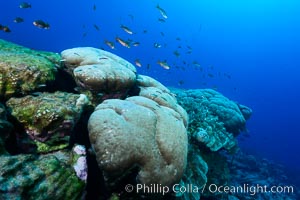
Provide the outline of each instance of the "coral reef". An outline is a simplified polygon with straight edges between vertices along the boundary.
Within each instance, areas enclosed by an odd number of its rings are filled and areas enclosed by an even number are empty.
[[[60,56],[58,54],[46,52],[34,51],[24,47],[19,46],[3,40],[0,40],[0,99],[7,99],[12,96],[17,95],[22,95],[27,94],[35,90],[45,87],[48,82],[54,81],[56,72],[59,65]]]
[[[11,98],[5,103],[11,111],[11,115],[15,117],[24,127],[27,134],[34,140],[38,147],[38,152],[44,152],[51,151],[63,148],[68,145],[71,131],[78,120],[84,108],[89,102],[86,96],[82,94],[72,94],[61,92],[57,92],[53,93],[41,93],[40,95],[36,96],[29,95],[21,98]]]
[[[254,159],[237,157],[232,160],[228,153],[236,152],[238,148],[235,137],[245,128],[245,124],[252,114],[252,109],[232,101],[215,91],[210,89],[196,90],[187,90],[169,89],[153,78],[138,74],[131,63],[109,52],[89,47],[68,49],[59,54],[36,51],[4,41],[0,39],[0,102],[0,137],[0,199],[109,199],[187,199],[251,199],[240,195],[210,194],[204,186],[214,183],[224,185],[231,183],[236,185],[239,181],[267,183],[275,182],[268,170],[269,164],[264,167]],[[127,193],[124,189],[125,185],[131,183],[135,188],[137,183],[149,185],[158,184],[171,187],[175,184],[186,188],[191,184],[204,192],[170,192],[166,194]],[[243,179],[242,170],[250,171],[249,165],[260,167],[262,170]],[[258,176],[267,178],[259,181]],[[27,150],[33,145],[35,150]],[[271,172],[277,175],[281,173]]]

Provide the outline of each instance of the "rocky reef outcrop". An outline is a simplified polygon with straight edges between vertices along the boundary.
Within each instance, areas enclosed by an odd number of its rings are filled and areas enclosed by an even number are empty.
[[[0,199],[137,199],[184,199],[215,198],[212,194],[205,192],[175,192],[170,190],[165,194],[159,193],[135,192],[138,184],[148,186],[159,185],[171,188],[175,183],[179,187],[195,186],[200,190],[210,183],[224,184],[231,180],[227,155],[224,150],[233,154],[238,148],[236,136],[245,129],[246,121],[251,117],[252,109],[230,100],[214,90],[187,90],[169,89],[153,78],[139,74],[131,63],[109,52],[89,47],[82,47],[64,50],[60,55],[53,53],[35,51],[1,40],[0,45],[0,90],[0,168]],[[127,193],[124,185],[131,183],[134,191]],[[71,84],[59,83],[64,80],[71,80]]]
[[[79,119],[84,109],[89,103],[88,98],[83,94],[72,94],[58,91],[54,93],[40,93],[34,96],[30,95],[19,98],[11,98],[5,103],[12,116],[23,126],[25,131],[37,146],[37,151],[41,153],[55,150],[62,149],[68,146],[71,133],[72,130]]]
[[[0,39],[0,99],[6,99],[13,96],[17,95],[21,95],[28,94],[33,91],[46,87],[47,84],[55,80],[55,76],[57,69],[60,65],[60,55],[55,53],[36,51],[14,44],[8,42]]]
[[[0,175],[0,195],[1,199],[37,199],[41,200],[48,199],[80,199],[83,194],[83,191],[85,183],[79,180],[70,164],[71,155],[69,152],[59,151],[54,153],[43,155],[33,155],[27,154],[13,155],[0,155],[1,160],[0,165],[1,170]]]

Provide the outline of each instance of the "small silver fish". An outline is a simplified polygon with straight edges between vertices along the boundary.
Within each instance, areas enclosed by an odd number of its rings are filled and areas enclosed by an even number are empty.
[[[162,8],[157,4],[157,6],[156,7],[162,16],[163,18],[167,19],[168,17],[164,9]]]
[[[121,25],[120,27],[126,32],[129,34],[133,34],[133,31],[129,28],[127,26]]]

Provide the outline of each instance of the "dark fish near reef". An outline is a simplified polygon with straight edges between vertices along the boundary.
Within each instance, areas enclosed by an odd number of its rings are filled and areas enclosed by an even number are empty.
[[[162,16],[163,18],[167,19],[168,17],[164,9],[162,9],[158,4],[156,7]]]
[[[24,22],[24,19],[20,17],[16,17],[14,20],[15,23],[19,23]]]
[[[111,48],[112,49],[116,48],[115,47],[113,42],[106,40],[105,39],[105,44]]]
[[[161,18],[158,19],[159,22],[164,22],[162,23],[166,22],[165,19]]]
[[[95,24],[93,25],[96,30],[99,31],[101,29]]]
[[[118,37],[115,38],[117,42],[118,42],[123,46],[127,48],[130,48],[130,46],[129,42],[126,41]]]
[[[166,70],[170,69],[170,67],[167,63],[166,61],[157,61],[157,65],[158,64],[165,69],[168,69]]]
[[[184,81],[183,80],[179,80],[178,83],[179,87],[180,86],[184,84]]]
[[[206,74],[211,78],[215,77],[214,76],[214,75],[210,73]]]
[[[96,11],[97,8],[95,3],[93,6],[93,10]]]
[[[200,67],[201,66],[197,61],[193,61],[193,63],[191,63],[197,67]]]
[[[8,33],[11,32],[11,31],[8,26],[6,26],[0,25],[0,30],[1,30]]]
[[[177,57],[181,56],[180,55],[180,53],[176,50],[172,53]]]
[[[142,65],[139,59],[136,59],[135,61],[135,65],[139,67],[142,67]]]
[[[31,4],[30,4],[26,2],[22,2],[21,4],[20,2],[19,8],[26,9],[27,8],[31,8]]]
[[[158,43],[154,43],[154,47],[157,48],[161,48],[162,45]]]
[[[130,14],[127,15],[132,19],[130,20],[134,20],[134,16]]]
[[[231,79],[231,75],[226,73],[224,73],[224,76],[228,78],[229,79]]]
[[[39,28],[44,29],[49,29],[50,27],[50,25],[42,20],[35,20],[33,23],[33,25]]]
[[[133,34],[133,33],[127,26],[121,25],[120,27],[126,32],[129,34]]]
[[[133,42],[132,45],[135,46],[139,46],[140,44],[140,42]]]

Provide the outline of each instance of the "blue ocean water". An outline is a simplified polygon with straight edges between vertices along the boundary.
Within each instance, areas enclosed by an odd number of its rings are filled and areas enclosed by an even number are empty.
[[[61,1],[55,0],[49,1],[29,0],[33,8],[23,9],[18,8],[21,1],[0,1],[0,24],[7,26],[12,30],[9,34],[0,30],[0,38],[5,39],[35,49],[60,52],[64,49],[81,46],[90,46],[110,51],[134,63],[136,59],[140,60],[142,67],[137,67],[139,73],[151,76],[168,86],[184,88],[214,88],[229,98],[253,108],[253,116],[248,122],[249,137],[240,136],[240,147],[246,152],[275,161],[284,165],[288,173],[293,176],[294,182],[300,184],[299,132],[300,94],[300,81],[299,77],[300,67],[300,1],[294,0],[247,0],[243,1],[233,0],[223,1],[219,0],[159,0],[112,0],[108,1],[92,0],[67,0]],[[116,37],[141,43],[138,47],[125,48],[115,41]],[[50,29],[41,29],[34,26],[32,22],[39,19],[50,24]],[[171,67],[168,71],[157,64],[158,60],[162,61],[166,60]],[[164,19],[156,7],[158,5],[166,11],[168,18]],[[132,36],[120,28],[121,24],[133,30]],[[114,43],[116,49],[111,49],[104,43],[105,39]],[[15,17],[24,17],[24,23],[13,23]],[[162,46],[155,49],[154,42]]]

